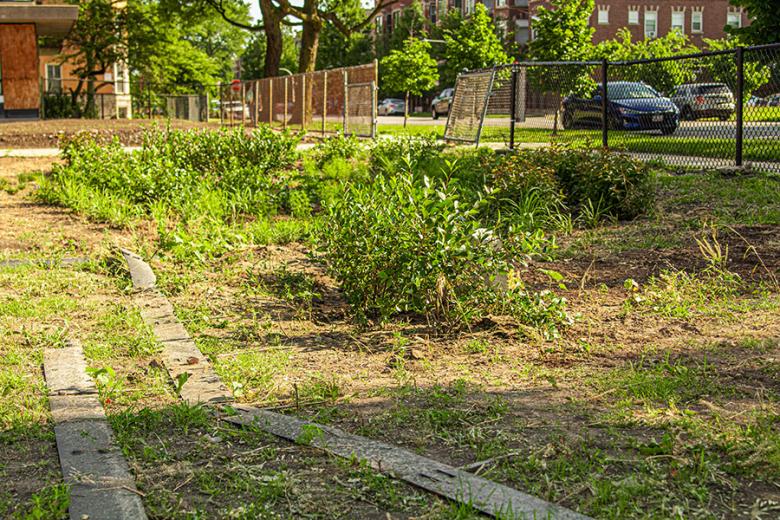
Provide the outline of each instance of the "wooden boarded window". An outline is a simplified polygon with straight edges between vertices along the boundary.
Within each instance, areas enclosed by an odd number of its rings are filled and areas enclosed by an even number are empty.
[[[2,77],[5,110],[37,110],[40,103],[38,69],[38,55],[36,29],[34,24],[0,24],[0,61],[3,70]]]

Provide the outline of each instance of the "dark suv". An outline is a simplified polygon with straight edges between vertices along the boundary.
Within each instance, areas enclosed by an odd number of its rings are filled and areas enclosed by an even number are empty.
[[[728,120],[735,112],[735,98],[727,85],[722,83],[700,83],[698,84],[683,84],[675,88],[671,98],[680,111],[681,118],[685,120],[693,120],[716,117],[723,121]]]

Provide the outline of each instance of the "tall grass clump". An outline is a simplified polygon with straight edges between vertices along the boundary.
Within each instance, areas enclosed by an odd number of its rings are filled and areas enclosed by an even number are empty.
[[[513,256],[495,232],[482,226],[478,217],[486,198],[471,204],[463,203],[454,183],[416,175],[408,170],[394,175],[380,175],[370,182],[354,184],[328,209],[322,235],[324,251],[331,270],[341,286],[358,319],[383,321],[394,315],[408,313],[425,316],[431,324],[446,326],[466,326],[490,314],[512,314],[524,323],[542,326],[553,332],[558,325],[567,321],[564,301],[549,294],[540,295],[527,292],[521,284],[506,284],[507,274],[513,270]]]
[[[294,166],[299,158],[295,148],[301,139],[297,135],[273,132],[268,127],[260,127],[250,132],[242,128],[194,131],[153,128],[144,134],[141,150],[127,153],[117,141],[107,145],[98,144],[91,136],[79,135],[63,144],[64,164],[57,165],[50,176],[44,180],[38,193],[40,199],[72,208],[96,220],[123,226],[138,218],[150,218],[157,223],[159,247],[171,252],[182,260],[202,259],[224,253],[232,248],[277,235],[267,225],[268,220],[280,213],[306,220],[312,211],[312,202],[299,172]],[[308,226],[301,224],[298,237]]]
[[[644,163],[624,154],[605,150],[554,147],[538,150],[526,150],[511,154],[498,161],[493,170],[493,179],[504,192],[520,189],[527,191],[530,186],[552,205],[561,204],[571,209],[584,225],[593,226],[604,220],[630,220],[652,211],[654,200],[654,184],[651,170]]]

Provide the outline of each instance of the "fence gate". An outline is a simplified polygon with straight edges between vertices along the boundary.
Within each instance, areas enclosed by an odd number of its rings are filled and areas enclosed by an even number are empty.
[[[496,70],[490,70],[458,75],[456,81],[452,101],[448,116],[444,137],[447,140],[478,144],[481,133]]]

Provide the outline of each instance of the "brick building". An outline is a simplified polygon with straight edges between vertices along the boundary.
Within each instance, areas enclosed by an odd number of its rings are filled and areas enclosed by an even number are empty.
[[[673,30],[678,30],[689,36],[695,45],[701,46],[703,38],[721,38],[725,36],[724,26],[729,25],[740,27],[750,23],[746,12],[733,6],[726,0],[597,0],[590,22],[594,30],[594,43],[614,38],[620,28],[627,27],[635,40],[662,36]],[[493,16],[496,25],[506,36],[508,41],[525,44],[533,37],[533,18],[537,8],[548,3],[543,0],[423,0],[423,11],[430,23],[437,24],[449,9],[456,9],[467,15],[473,12],[475,1],[484,3]],[[377,30],[390,32],[405,8],[414,0],[398,0],[385,7],[377,20]]]
[[[60,44],[72,28],[78,16],[78,6],[64,5],[56,0],[27,1],[23,0],[0,0],[0,118],[39,118],[45,109],[45,100],[54,96],[66,96],[79,82],[73,71],[74,65],[61,59],[66,50]],[[98,114],[102,117],[131,117],[131,100],[129,86],[129,73],[126,65],[115,64],[111,71],[97,77],[98,87],[97,102],[101,104]]]

